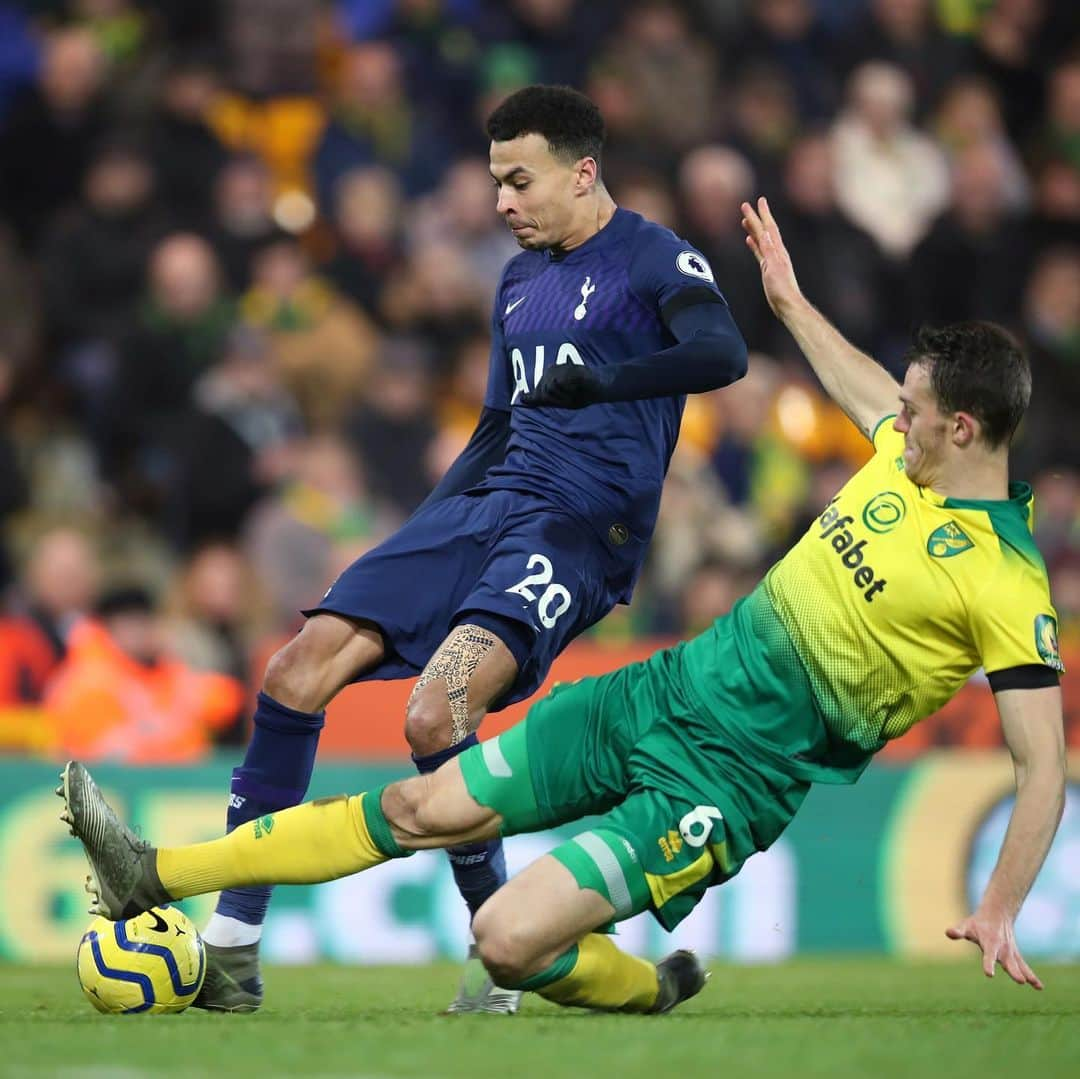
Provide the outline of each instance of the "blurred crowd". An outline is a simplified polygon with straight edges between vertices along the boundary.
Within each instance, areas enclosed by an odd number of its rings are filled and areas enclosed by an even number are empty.
[[[1075,0],[118,0],[0,1],[0,710],[0,746],[31,739],[17,709],[44,703],[64,745],[84,754],[195,760],[211,742],[242,739],[247,700],[268,650],[287,635],[342,568],[405,520],[465,444],[479,414],[487,376],[490,303],[502,266],[518,249],[494,209],[483,120],[504,95],[531,82],[572,83],[598,102],[610,131],[601,172],[617,202],[679,231],[706,253],[753,354],[749,376],[732,388],[690,399],[646,574],[631,608],[618,610],[593,632],[608,639],[694,633],[727,608],[790,543],[867,453],[860,436],[827,400],[765,303],[740,228],[739,201],[760,193],[770,197],[806,293],[848,337],[897,371],[915,325],[987,317],[1013,328],[1031,351],[1035,395],[1015,450],[1015,473],[1036,485],[1037,535],[1051,573],[1065,651],[1080,645],[1080,19]]]

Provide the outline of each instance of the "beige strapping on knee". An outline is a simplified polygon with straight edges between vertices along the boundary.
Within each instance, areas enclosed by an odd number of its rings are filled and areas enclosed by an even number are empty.
[[[480,663],[496,644],[498,640],[488,629],[474,625],[463,624],[456,627],[444,641],[423,671],[413,689],[409,704],[422,688],[436,680],[445,680],[451,716],[451,746],[461,742],[470,734],[470,716],[467,693],[470,680]]]

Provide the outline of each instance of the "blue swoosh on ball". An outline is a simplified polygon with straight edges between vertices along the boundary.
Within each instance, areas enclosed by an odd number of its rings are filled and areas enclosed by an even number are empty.
[[[197,990],[202,980],[206,953],[200,948],[199,968],[192,984],[184,984],[171,949],[161,945],[128,940],[124,922],[118,922],[114,924],[115,937],[117,945],[122,951],[148,953],[161,958],[166,965],[175,994],[179,997],[189,996]]]

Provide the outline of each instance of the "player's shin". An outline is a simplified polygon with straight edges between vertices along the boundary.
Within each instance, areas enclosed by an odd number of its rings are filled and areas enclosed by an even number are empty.
[[[483,904],[506,880],[505,862],[501,840],[497,838],[448,848],[448,854],[456,884],[469,909],[471,918]],[[419,774],[430,774],[442,765],[478,743],[477,735],[471,734],[461,742],[438,752],[423,756],[412,755]]]
[[[653,1011],[658,999],[659,983],[656,965],[621,951],[608,936],[592,932],[556,959],[551,966],[521,982],[516,988],[534,991],[555,1003],[601,1010],[645,1013]]]
[[[320,732],[324,724],[324,713],[306,713],[287,707],[265,693],[260,693],[253,722],[253,733],[242,765],[233,771],[225,830],[230,833],[241,825],[303,801],[311,779]],[[203,935],[208,943],[224,947],[251,944],[258,940],[269,903],[272,889],[268,886],[224,890]]]
[[[155,869],[164,889],[176,900],[225,888],[291,883],[317,883],[350,875],[408,853],[396,843],[381,808],[381,788],[366,794],[325,798],[270,814],[249,822],[218,840],[182,847],[157,849]]]

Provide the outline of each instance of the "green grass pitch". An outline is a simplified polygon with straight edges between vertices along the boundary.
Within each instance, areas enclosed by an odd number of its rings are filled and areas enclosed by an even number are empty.
[[[1080,966],[1035,965],[1047,987],[1042,993],[1013,985],[1002,971],[990,982],[982,976],[973,951],[966,963],[903,964],[881,959],[820,959],[757,967],[716,966],[703,994],[664,1018],[595,1014],[555,1007],[529,995],[518,1017],[436,1015],[456,988],[457,968],[448,964],[414,968],[274,967],[267,974],[268,1004],[255,1016],[210,1015],[192,1010],[178,1016],[100,1017],[83,999],[71,968],[0,967],[0,1075],[131,1078],[144,1075],[258,1077],[284,1076],[365,1077],[513,1077],[614,1079],[828,1077],[1009,1077],[1048,1079],[1080,1076]]]

